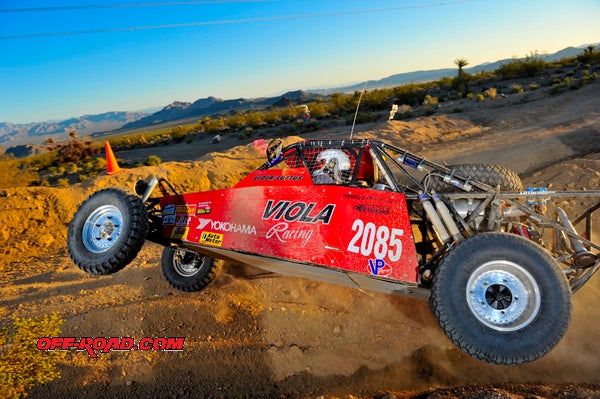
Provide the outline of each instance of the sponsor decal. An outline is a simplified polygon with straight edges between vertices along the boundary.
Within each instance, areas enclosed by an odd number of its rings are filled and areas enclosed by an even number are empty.
[[[175,220],[176,216],[174,215],[167,215],[163,217],[163,225],[173,225],[175,224]]]
[[[265,237],[268,239],[276,238],[279,242],[286,243],[290,240],[299,240],[302,247],[306,246],[314,234],[314,230],[304,229],[290,229],[288,223],[284,222],[280,222],[269,229]]]
[[[385,202],[393,204],[396,204],[396,200],[394,196],[391,194],[389,196],[383,197],[372,197],[364,195],[359,195],[351,193],[347,193],[342,196],[345,199],[357,200],[366,201],[372,201]]]
[[[175,211],[176,214],[192,215],[195,213],[196,209],[196,205],[193,205],[187,204],[185,205],[177,205]]]
[[[274,200],[268,200],[261,219],[270,220],[268,219],[279,220],[283,219],[287,222],[292,222],[296,221],[304,223],[316,223],[320,222],[328,225],[335,209],[335,204],[327,204],[319,211],[315,210],[316,203],[307,203],[300,201],[295,202],[280,200],[276,204]]]
[[[218,233],[211,232],[207,232],[203,231],[200,238],[199,242],[201,243],[218,246],[221,246],[223,241],[223,235]]]
[[[278,176],[266,175],[264,176],[255,176],[253,180],[256,181],[275,181],[273,180],[280,181],[299,181],[303,179],[305,177],[302,175],[292,175],[286,176],[280,175]]]
[[[199,218],[198,219],[198,224],[197,229],[201,230],[205,228],[211,221],[211,219]]]
[[[190,220],[191,222],[191,217],[183,215],[177,215],[176,221],[175,224],[177,226],[189,226]]]
[[[189,227],[175,227],[172,231],[170,237],[170,238],[179,239],[184,239],[186,238],[189,231]]]
[[[360,212],[378,214],[384,215],[388,215],[390,214],[390,210],[389,206],[382,206],[370,204],[362,204],[354,206],[354,209],[358,210]]]
[[[134,350],[147,351],[183,351],[185,341],[185,337],[145,337],[137,341],[131,337],[81,337],[79,340],[74,337],[43,337],[38,339],[35,347],[40,351],[52,351],[56,350],[67,351],[73,349],[87,352],[90,358],[97,358],[99,353],[107,353],[111,351],[130,351]]]
[[[208,201],[206,202],[201,202],[197,204],[197,208],[196,213],[197,215],[204,214],[210,214],[211,212],[212,205],[212,201]]]
[[[382,259],[368,259],[368,270],[371,274],[379,276],[387,276],[391,274],[393,270],[391,266]]]
[[[175,204],[166,204],[164,208],[162,214],[165,215],[170,215],[175,214],[175,210],[176,206]]]
[[[208,227],[210,222],[210,229],[217,231],[239,233],[251,235],[255,235],[257,234],[255,226],[251,225],[241,224],[234,223],[225,221],[226,222],[211,220],[212,219],[198,218],[199,223],[197,229],[203,229]]]

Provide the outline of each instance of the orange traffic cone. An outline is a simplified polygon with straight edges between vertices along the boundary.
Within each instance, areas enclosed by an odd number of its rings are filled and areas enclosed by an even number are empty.
[[[106,141],[105,144],[105,149],[107,168],[107,174],[110,175],[118,173],[124,171],[119,166],[114,154],[108,141]]]

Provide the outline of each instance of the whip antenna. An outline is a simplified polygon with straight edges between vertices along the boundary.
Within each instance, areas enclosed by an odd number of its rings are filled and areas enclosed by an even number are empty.
[[[368,81],[365,81],[365,83],[360,93],[355,112],[354,118],[351,129],[350,138],[351,140],[352,138],[354,129],[356,121],[359,108],[362,97],[367,85]]]

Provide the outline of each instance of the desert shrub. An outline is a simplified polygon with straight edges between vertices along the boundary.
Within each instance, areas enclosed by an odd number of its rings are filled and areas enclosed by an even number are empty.
[[[497,89],[494,87],[490,87],[492,88],[488,88],[484,93],[484,95],[493,100],[494,99],[496,98],[497,94]]]
[[[149,166],[155,166],[160,165],[161,161],[160,157],[159,157],[155,155],[151,155],[149,156],[148,156],[144,163],[144,165]]]
[[[71,131],[69,134],[70,140],[66,143],[57,143],[52,139],[47,139],[45,143],[49,151],[56,151],[56,158],[55,163],[59,165],[64,163],[73,162],[77,163],[87,159],[99,151],[93,146],[91,140],[83,140],[78,137],[75,131]]]
[[[528,87],[529,90],[532,91],[537,90],[539,87],[539,85],[535,83],[531,83]]]
[[[68,187],[70,184],[69,179],[65,178],[61,178],[57,180],[57,186],[60,187]]]
[[[254,128],[258,128],[263,126],[266,124],[262,112],[251,112],[246,115],[246,124],[250,127]]]
[[[358,112],[356,115],[356,123],[358,124],[362,123],[373,122],[379,120],[381,116],[380,114],[372,112]],[[353,123],[355,116],[354,114],[350,114],[346,116],[345,120],[347,125],[351,125]]]
[[[586,47],[581,54],[577,55],[577,61],[583,63],[600,62],[600,54],[593,45],[590,45]]]
[[[524,93],[524,90],[521,85],[517,84],[512,84],[510,87],[510,93],[513,94],[519,94]]]
[[[380,111],[388,109],[390,106],[390,102],[392,91],[388,89],[378,89],[364,93],[361,105],[364,104],[366,109],[374,111]]]
[[[481,93],[479,93],[475,96],[475,100],[481,102],[485,100],[485,96]]]
[[[237,129],[235,130],[242,128],[246,126],[246,120],[242,113],[238,111],[239,112],[234,115],[232,115],[226,118],[225,122],[228,127],[232,129]]]
[[[26,396],[28,390],[38,383],[46,383],[60,377],[60,373],[56,369],[56,361],[65,357],[66,352],[44,352],[37,350],[36,345],[39,338],[44,337],[54,337],[60,334],[63,321],[59,314],[53,313],[44,317],[24,318],[14,317],[9,325],[0,328],[0,385],[2,389],[2,396],[6,398],[20,398]]]
[[[588,84],[593,82],[597,80],[598,78],[598,74],[599,73],[595,72],[592,74],[587,70],[585,70],[584,69],[582,79],[581,77],[582,84]]]
[[[422,104],[427,94],[423,88],[415,84],[407,84],[409,85],[404,85],[393,88],[392,92],[394,97],[392,102],[399,104],[406,104],[412,106],[414,106]]]
[[[427,94],[424,99],[423,104],[424,105],[429,105],[429,106],[438,104],[438,98],[436,97],[430,96],[432,95]]]
[[[308,105],[309,109],[310,109],[311,117],[316,118],[324,118],[330,116],[330,105],[322,102],[313,102]]]
[[[504,79],[522,77],[533,77],[546,68],[547,64],[543,57],[536,52],[532,52],[523,59],[514,58],[510,61],[501,65],[495,72]]]

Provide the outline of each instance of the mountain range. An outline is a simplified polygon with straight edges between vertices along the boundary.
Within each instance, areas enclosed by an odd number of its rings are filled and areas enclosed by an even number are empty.
[[[25,124],[15,124],[8,122],[0,122],[0,144],[5,147],[22,145],[27,144],[39,144],[49,137],[64,139],[71,131],[75,130],[79,136],[87,136],[97,132],[114,130],[119,128],[128,123],[139,119],[148,115],[140,112],[126,112],[110,112],[94,115],[87,115],[75,118],[59,121],[37,122]]]
[[[88,115],[56,122],[44,122],[24,124],[15,124],[8,122],[0,122],[0,143],[3,147],[22,146],[29,144],[39,144],[49,137],[59,141],[67,138],[70,131],[75,130],[79,136],[96,136],[106,132],[117,131],[124,131],[155,126],[183,124],[208,116],[225,115],[235,112],[304,104],[337,92],[350,92],[360,90],[365,86],[365,81],[357,84],[331,88],[291,91],[279,96],[264,98],[246,99],[242,98],[225,100],[214,97],[201,98],[193,102],[176,101],[151,114],[140,112],[109,112],[97,115]],[[366,81],[366,88],[369,90],[396,86],[409,83],[417,83],[435,80],[456,75],[456,68],[442,68],[444,69],[426,70],[395,74],[379,80]],[[543,56],[548,62],[578,55],[587,45],[576,47],[568,47],[552,54]],[[470,68],[465,68],[466,72],[473,74],[482,71],[493,71],[511,58],[488,63],[484,63]]]
[[[366,82],[366,89],[368,90],[393,87],[409,83],[419,83],[437,80],[447,77],[455,76],[457,68],[441,68],[443,69],[425,70],[396,74],[387,77],[379,80],[371,80],[350,85],[332,88],[307,90],[309,92],[324,95],[328,95],[337,92],[350,92],[362,90]],[[589,45],[584,45],[579,47],[568,47],[549,55],[542,55],[545,60],[549,62],[567,58],[573,57],[581,53],[583,48]],[[503,64],[512,61],[512,59],[504,59],[493,62],[488,62],[469,68],[464,68],[465,72],[472,74],[484,71],[493,71],[499,68]]]

